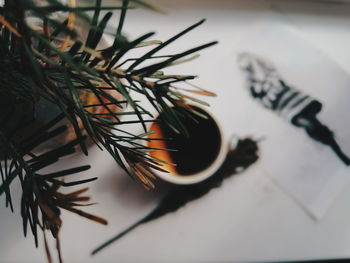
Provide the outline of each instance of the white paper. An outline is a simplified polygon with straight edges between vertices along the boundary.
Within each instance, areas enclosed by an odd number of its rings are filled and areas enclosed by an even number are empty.
[[[243,131],[264,137],[261,143],[261,161],[264,171],[304,208],[314,219],[321,219],[338,194],[349,181],[350,175],[350,167],[346,167],[330,148],[310,138],[303,129],[294,126],[280,117],[274,112],[264,108],[252,98],[244,86],[244,77],[236,62],[234,76],[240,75],[240,92],[236,89],[240,102],[236,104],[236,111],[241,112],[236,117],[235,125],[241,125]],[[286,84],[294,87],[322,102],[323,106],[322,110],[317,116],[320,121],[334,132],[337,141],[345,153],[350,154],[350,116],[349,112],[350,92],[350,77],[333,60],[302,38],[294,28],[284,24],[266,24],[258,27],[238,45],[238,49],[243,52],[250,52],[266,59],[273,64]],[[236,60],[238,53],[231,59]]]

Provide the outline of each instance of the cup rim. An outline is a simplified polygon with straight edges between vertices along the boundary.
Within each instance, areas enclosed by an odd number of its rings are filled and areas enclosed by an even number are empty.
[[[197,103],[192,103],[192,102],[188,105],[200,108],[202,110],[212,118],[215,122],[217,126],[220,133],[221,139],[220,149],[218,154],[214,161],[208,167],[201,171],[197,173],[183,176],[179,175],[175,175],[170,172],[168,173],[164,172],[151,168],[152,172],[158,177],[168,182],[175,184],[184,185],[188,185],[198,183],[203,181],[210,177],[219,169],[226,158],[229,146],[227,142],[226,135],[223,128],[221,124],[215,116],[206,108],[202,105]],[[149,122],[147,128],[148,132],[153,122]],[[160,115],[158,111],[154,118],[155,119]]]

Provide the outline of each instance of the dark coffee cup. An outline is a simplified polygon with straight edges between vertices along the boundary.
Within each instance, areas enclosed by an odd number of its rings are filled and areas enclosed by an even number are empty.
[[[156,121],[151,123],[149,130],[153,132],[148,138],[155,139],[165,138],[167,140],[152,140],[148,142],[148,146],[152,148],[168,149],[170,150],[155,150],[151,152],[151,156],[166,162],[161,168],[168,171],[167,173],[156,170],[153,171],[158,177],[166,181],[177,184],[191,184],[198,183],[208,178],[216,172],[222,164],[226,156],[228,149],[228,145],[222,129],[217,119],[203,107],[198,105],[190,105],[199,114],[191,113],[185,117],[179,117],[187,131],[188,135],[178,134],[171,128],[165,124],[162,117],[162,113],[157,116]]]

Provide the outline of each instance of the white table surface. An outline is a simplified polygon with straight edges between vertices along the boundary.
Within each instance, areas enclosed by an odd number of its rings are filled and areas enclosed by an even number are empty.
[[[99,244],[139,219],[154,207],[162,191],[161,187],[154,193],[144,191],[117,168],[110,157],[92,148],[92,154],[83,162],[94,164],[88,174],[98,176],[99,180],[91,185],[91,194],[98,205],[85,209],[108,219],[110,226],[104,227],[67,212],[63,213],[63,227],[61,231],[62,250],[66,262],[226,262],[286,260],[350,257],[350,192],[345,188],[321,221],[315,221],[304,212],[300,207],[265,175],[259,169],[259,162],[243,174],[228,179],[221,188],[215,189],[199,200],[190,203],[178,211],[141,226],[119,241],[92,258],[88,253]],[[349,49],[350,37],[350,5],[335,5],[305,1],[256,1],[210,0],[172,1],[164,0],[159,3],[169,9],[167,16],[142,10],[129,12],[125,29],[132,38],[151,30],[157,30],[159,39],[163,39],[204,17],[208,18],[207,22],[191,34],[173,45],[173,50],[183,49],[206,41],[219,40],[220,45],[204,52],[199,60],[173,69],[176,71],[198,73],[201,77],[195,82],[204,88],[217,92],[222,99],[210,100],[213,112],[220,116],[220,103],[229,103],[229,96],[234,96],[223,87],[217,87],[217,78],[225,78],[229,80],[229,76],[214,76],[212,66],[218,67],[216,59],[227,46],[235,44],[260,19],[279,16],[298,28],[305,37],[329,55],[350,74],[350,53]],[[19,198],[15,198],[15,216],[3,204],[0,208],[0,262],[46,262],[42,242],[39,249],[34,248],[32,237],[23,238],[21,222],[19,215]],[[67,168],[81,161],[78,155],[66,161]],[[221,27],[230,28],[232,34],[221,34]],[[13,188],[13,193],[21,193],[18,185]]]

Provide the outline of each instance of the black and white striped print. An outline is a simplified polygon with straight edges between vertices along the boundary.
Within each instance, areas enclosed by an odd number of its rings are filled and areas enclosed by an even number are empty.
[[[350,166],[350,159],[341,149],[336,141],[333,133],[328,127],[324,125],[317,119],[316,115],[321,111],[322,105],[318,100],[314,99],[298,90],[287,85],[281,78],[273,66],[267,62],[255,56],[248,53],[243,53],[239,55],[239,64],[246,77],[246,85],[250,92],[253,98],[259,101],[264,107],[274,111],[297,127],[303,127],[308,135],[315,140],[331,147],[336,154],[346,165]]]
[[[296,89],[289,86],[280,78],[276,70],[268,63],[248,53],[243,53],[239,55],[239,64],[242,70],[244,71],[246,79],[246,85],[253,97],[259,101],[265,107],[274,111],[287,120],[290,121],[311,103],[314,100],[309,96]]]

